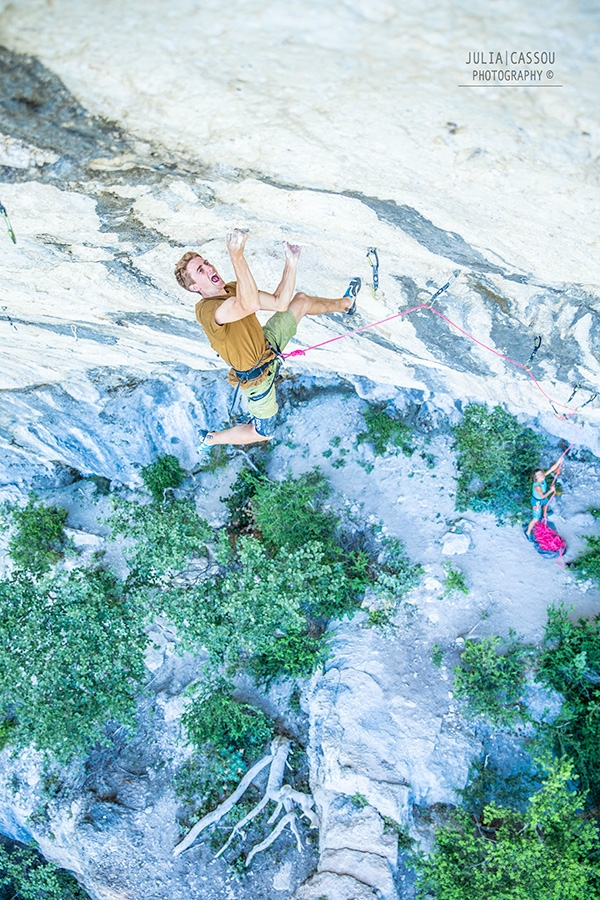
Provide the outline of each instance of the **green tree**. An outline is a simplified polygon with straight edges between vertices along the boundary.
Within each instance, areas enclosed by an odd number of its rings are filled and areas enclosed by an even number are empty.
[[[69,512],[62,507],[46,506],[39,502],[35,494],[31,492],[27,505],[21,508],[14,506],[8,508],[16,529],[9,541],[8,550],[17,570],[28,572],[35,576],[39,576],[49,571],[52,565],[61,560],[67,540],[64,527]]]
[[[571,788],[573,769],[570,760],[562,759],[547,765],[547,776],[540,790],[532,795],[524,813],[491,804],[485,807],[479,817],[458,810],[449,825],[436,829],[436,843],[430,857],[417,862],[419,877],[417,896],[421,900],[432,897],[436,900],[564,900],[597,899],[600,895],[600,842],[596,824],[585,820],[581,814],[585,797]]]
[[[215,666],[224,664],[230,672],[252,667],[251,661],[263,660],[269,669],[267,659],[274,652],[280,662],[280,673],[294,676],[309,674],[322,654],[322,642],[309,639],[308,628],[310,620],[323,619],[344,611],[355,603],[355,591],[341,564],[326,562],[322,544],[314,541],[295,551],[283,548],[271,556],[259,540],[251,537],[240,537],[234,550],[225,536],[220,541],[216,550],[218,569],[212,576],[197,586],[177,589],[162,595],[161,599],[168,616],[185,629],[186,639],[200,643],[207,648]]]
[[[34,850],[26,848],[16,848],[10,851],[0,843],[0,897],[4,900],[12,900],[17,897],[21,900],[88,900],[88,896],[70,873],[42,860],[39,854]]]
[[[600,802],[600,615],[589,620],[579,619],[576,623],[569,621],[567,611],[563,606],[550,608],[539,663],[538,680],[562,694],[564,699],[561,711],[548,730],[548,735],[558,752],[565,753],[572,757],[583,787],[589,792],[595,806]]]
[[[145,587],[168,583],[174,575],[184,570],[190,558],[205,554],[207,541],[214,539],[213,531],[205,520],[198,516],[193,501],[186,499],[176,499],[145,504],[113,497],[113,512],[108,521],[112,536],[121,535],[131,539],[131,545],[125,550],[131,569],[132,579],[138,586]]]
[[[221,681],[211,684],[206,684],[187,708],[182,718],[182,723],[188,739],[195,749],[195,755],[183,765],[176,779],[176,791],[202,815],[223,800],[231,792],[250,766],[262,753],[267,742],[273,737],[274,729],[272,723],[264,713],[248,704],[235,701],[231,695],[231,686]]]
[[[459,473],[456,500],[457,510],[491,511],[500,519],[519,516],[531,490],[531,472],[538,464],[543,442],[532,429],[522,426],[517,419],[498,405],[490,412],[486,406],[479,404],[468,404],[460,423],[453,429]]]
[[[147,641],[143,631],[143,612],[127,598],[115,576],[101,569],[64,571],[35,581],[23,574],[12,581],[0,581],[0,717],[15,723],[9,733],[10,743],[20,747],[31,743],[41,749],[49,750],[62,759],[84,752],[97,740],[102,739],[106,723],[112,718],[131,725],[134,721],[135,697],[144,676],[143,654]]]

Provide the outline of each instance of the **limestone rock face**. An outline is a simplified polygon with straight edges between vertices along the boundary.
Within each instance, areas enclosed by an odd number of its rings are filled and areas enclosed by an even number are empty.
[[[407,832],[411,826],[411,806],[455,802],[454,787],[465,785],[470,759],[477,748],[455,724],[449,711],[443,681],[418,685],[417,704],[409,649],[367,630],[357,634],[356,630],[343,626],[337,630],[334,645],[334,662],[323,675],[315,678],[306,700],[311,719],[310,755],[313,791],[321,816],[319,870],[351,876],[387,897],[395,897],[392,874],[397,861],[398,838],[394,825]],[[418,633],[412,633],[410,646],[414,646]]]
[[[173,453],[189,471],[197,464],[197,431],[227,423],[232,399],[224,364],[211,349],[194,318],[194,300],[173,281],[173,265],[185,250],[199,247],[228,280],[233,275],[223,236],[236,225],[250,229],[247,257],[260,288],[274,290],[283,269],[282,240],[303,245],[297,288],[317,296],[340,297],[353,275],[364,279],[356,317],[305,318],[288,350],[332,342],[288,362],[289,373],[352,385],[359,396],[384,401],[401,393],[427,415],[456,417],[467,401],[500,404],[554,434],[600,454],[598,234],[600,133],[597,126],[596,25],[594,5],[545,4],[543,34],[524,18],[518,0],[503,2],[501,33],[510,50],[557,39],[556,88],[458,87],[474,77],[465,60],[474,43],[492,49],[498,41],[498,20],[478,4],[413,6],[385,0],[256,0],[159,2],[108,0],[94,6],[77,0],[1,2],[0,196],[18,239],[14,245],[0,220],[0,330],[4,365],[0,369],[0,499],[16,500],[27,491],[95,474],[128,485],[140,484],[139,469],[160,454]],[[297,892],[297,900],[362,900],[394,894],[392,873],[396,858],[389,822],[410,828],[410,805],[453,801],[453,788],[464,784],[473,747],[457,726],[440,682],[415,701],[409,649],[414,633],[389,643],[371,630],[340,627],[326,673],[314,679],[304,699],[310,723],[311,783],[321,819],[319,872]],[[92,897],[108,900],[217,897],[217,875],[201,875],[185,859],[173,869],[165,847],[174,841],[172,796],[138,789],[133,811],[92,801],[51,822],[52,837],[29,822],[39,800],[35,779],[41,778],[39,761],[26,759],[19,798],[5,783],[0,804],[0,830],[18,839],[36,838],[46,855],[84,875]],[[160,699],[166,727],[175,729],[183,708],[175,690]],[[176,665],[158,652],[147,658],[152,672],[177,681]],[[470,537],[452,533],[442,542],[445,555],[466,554]],[[375,246],[380,257],[379,289],[375,291],[366,249]],[[460,274],[429,310],[430,299],[458,268]],[[274,896],[291,894],[291,881],[281,875]],[[443,585],[431,575],[425,585],[434,601]],[[94,553],[94,539],[72,534],[85,552]],[[4,756],[4,772],[21,775]],[[337,341],[349,328],[365,330]]]
[[[469,535],[451,532],[444,536],[442,544],[442,553],[449,556],[460,555],[465,553],[469,550],[470,542]]]

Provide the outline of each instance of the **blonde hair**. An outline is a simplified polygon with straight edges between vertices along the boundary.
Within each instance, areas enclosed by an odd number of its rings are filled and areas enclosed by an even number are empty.
[[[188,291],[194,280],[187,270],[187,266],[190,261],[196,257],[200,257],[199,253],[192,251],[187,251],[177,263],[174,270],[175,277],[179,285]]]

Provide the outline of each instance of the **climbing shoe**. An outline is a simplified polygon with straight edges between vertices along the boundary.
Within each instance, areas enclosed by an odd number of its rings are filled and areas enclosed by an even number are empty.
[[[347,289],[343,296],[352,299],[352,302],[348,309],[345,311],[346,315],[353,315],[356,310],[356,298],[361,288],[361,281],[360,277],[356,277],[351,280]]]
[[[200,456],[203,457],[207,455],[210,451],[214,445],[207,442],[206,438],[208,431],[202,430],[199,432],[201,439],[198,445],[197,450]]]

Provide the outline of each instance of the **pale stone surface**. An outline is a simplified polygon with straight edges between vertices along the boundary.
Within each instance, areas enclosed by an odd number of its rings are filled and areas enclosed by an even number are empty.
[[[374,900],[378,895],[376,890],[361,882],[355,878],[347,875],[340,876],[330,872],[319,872],[298,889],[293,900],[319,900],[323,897],[327,897],[327,900]]]
[[[470,540],[469,535],[452,532],[450,532],[444,536],[442,544],[442,553],[447,556],[462,555],[468,551],[470,544]]]
[[[335,297],[355,273],[365,281],[353,327],[380,321],[427,300],[457,266],[463,273],[437,304],[443,314],[494,351],[475,344],[434,313],[414,312],[289,363],[295,375],[344,377],[360,397],[385,402],[402,392],[428,416],[456,416],[467,400],[501,404],[571,442],[575,430],[553,410],[526,372],[501,360],[497,353],[525,363],[537,333],[544,339],[532,370],[546,394],[564,405],[578,383],[577,406],[590,399],[600,377],[597,272],[600,132],[597,123],[597,18],[593,7],[551,0],[541,17],[508,0],[500,11],[475,5],[407,5],[385,0],[267,2],[197,0],[138,0],[83,3],[79,0],[0,2],[2,42],[18,55],[7,61],[19,95],[29,99],[1,122],[0,163],[9,169],[0,190],[18,238],[14,247],[0,222],[2,257],[1,337],[8,363],[0,369],[0,496],[15,501],[36,481],[52,485],[72,469],[136,485],[140,468],[160,454],[175,453],[187,470],[196,466],[197,429],[224,423],[231,398],[222,365],[195,324],[192,299],[175,286],[171,269],[183,250],[200,245],[228,278],[232,274],[222,237],[234,224],[249,227],[248,258],[261,287],[274,288],[282,269],[282,239],[303,244],[298,288]],[[311,718],[312,783],[323,821],[321,844],[360,868],[360,841],[375,860],[394,857],[377,815],[408,825],[411,803],[451,802],[475,749],[457,724],[445,681],[428,683],[414,646],[432,641],[425,627],[417,635],[399,617],[392,641],[357,625],[340,627],[325,677],[313,681],[305,701]],[[454,647],[480,627],[484,610],[490,630],[517,627],[538,640],[548,600],[574,602],[582,613],[597,609],[597,592],[532,563],[514,530],[495,531],[492,567],[483,518],[466,555],[471,597],[442,607],[440,544],[455,512],[424,471],[410,483],[398,462],[375,460],[368,450],[362,460],[375,465],[371,483],[355,471],[356,496],[375,520],[386,519],[412,555],[435,569],[410,600]],[[101,802],[50,821],[55,839],[35,833],[46,855],[81,872],[94,898],[212,896],[193,868],[166,871],[157,861],[173,837],[174,805],[149,804],[140,789],[140,818],[134,824]],[[500,37],[507,48],[556,49],[556,90],[460,89],[469,50],[496,47]],[[190,665],[173,661],[167,637],[147,662],[165,694],[161,701],[166,725],[177,729]],[[374,890],[351,877],[321,872],[298,892],[300,900],[368,900]],[[40,798],[7,789],[0,810],[0,829],[29,840],[28,820]],[[582,510],[599,483],[581,480],[578,497],[564,502],[570,547],[595,523]],[[348,321],[303,321],[292,347],[304,347],[340,335]],[[583,409],[576,441],[598,453],[599,403]],[[345,821],[337,805],[362,793],[373,809]],[[381,291],[373,296],[365,251],[379,247]],[[385,867],[371,865],[372,880],[390,889]],[[342,472],[327,470],[339,491],[346,489]],[[356,433],[357,410],[340,431]],[[24,784],[36,778],[29,762]],[[4,756],[5,771],[19,772]]]
[[[395,893],[391,868],[388,860],[384,857],[377,854],[344,848],[345,849],[326,850],[321,853],[319,865],[319,871],[332,872],[341,876],[349,875],[359,881],[376,889],[385,900],[391,900],[395,897]]]

